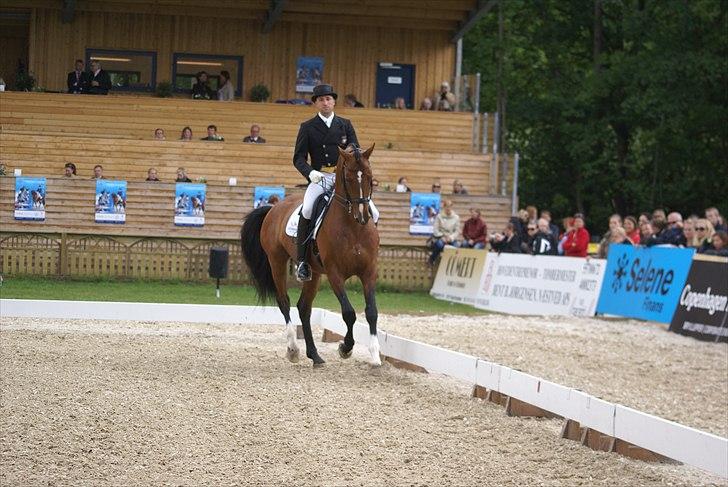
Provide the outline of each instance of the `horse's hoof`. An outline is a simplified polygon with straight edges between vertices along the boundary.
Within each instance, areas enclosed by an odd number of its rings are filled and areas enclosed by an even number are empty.
[[[317,354],[316,353],[313,357],[309,357],[313,362],[313,367],[316,368],[323,367],[326,362]]]
[[[370,365],[375,368],[378,368],[382,366],[382,364],[381,359],[377,358],[377,359],[370,362]]]
[[[353,348],[347,351],[345,349],[345,343],[341,342],[338,347],[338,351],[341,358],[346,359],[350,358],[352,356]]]
[[[287,358],[291,363],[295,363],[299,362],[299,350],[295,349],[292,349],[289,347],[286,354]]]

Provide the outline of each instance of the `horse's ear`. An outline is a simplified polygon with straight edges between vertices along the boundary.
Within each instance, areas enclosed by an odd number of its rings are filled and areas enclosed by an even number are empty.
[[[345,150],[341,149],[341,147],[337,146],[339,152],[339,156],[341,157],[345,157],[347,153]]]
[[[368,160],[373,151],[375,146],[375,143],[373,143],[371,147],[366,150],[363,155]]]

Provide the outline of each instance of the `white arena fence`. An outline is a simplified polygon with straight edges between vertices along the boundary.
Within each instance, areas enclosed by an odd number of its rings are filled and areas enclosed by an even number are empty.
[[[457,352],[399,337],[380,330],[379,335],[382,356],[392,359],[510,397],[570,420],[578,422],[580,426],[629,443],[672,459],[700,468],[728,479],[728,439],[724,438],[597,398],[581,391],[551,382],[502,365]],[[0,317],[16,317],[109,320],[135,320],[169,322],[250,324],[285,324],[277,307],[104,302],[24,300],[2,299],[0,303]],[[312,311],[311,323],[335,335],[345,335],[346,327],[339,314],[317,308]],[[355,340],[361,343],[368,343],[369,330],[367,325],[357,324],[354,330]],[[297,313],[292,309],[292,320],[298,322]]]

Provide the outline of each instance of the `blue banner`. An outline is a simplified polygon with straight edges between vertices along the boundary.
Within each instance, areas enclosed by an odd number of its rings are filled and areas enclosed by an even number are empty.
[[[597,308],[597,313],[616,315],[666,323],[670,324],[691,266],[694,249],[658,247],[639,247],[623,245],[610,245],[607,266]]]
[[[206,184],[186,183],[176,183],[175,196],[175,225],[182,226],[203,226],[205,217],[206,189]]]
[[[108,223],[121,224],[125,223],[127,195],[127,181],[116,181],[100,179],[96,181],[95,206],[95,222],[100,223]]]
[[[433,231],[433,226],[436,216],[439,214],[441,197],[440,193],[416,193],[412,192],[410,199],[410,234],[417,235],[431,235]]]
[[[316,86],[322,83],[322,77],[324,61],[322,57],[304,57],[302,56],[297,58],[296,71],[296,92],[301,93],[312,93],[315,86]]]
[[[262,206],[272,205],[283,199],[285,196],[285,191],[284,187],[267,187],[257,186],[254,191],[253,208],[256,209]]]
[[[17,176],[15,184],[14,213],[14,218],[18,220],[28,220],[45,221],[46,177],[25,177]]]

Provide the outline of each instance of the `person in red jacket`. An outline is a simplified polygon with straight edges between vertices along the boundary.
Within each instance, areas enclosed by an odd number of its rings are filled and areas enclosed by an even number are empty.
[[[586,257],[590,238],[590,234],[584,227],[585,224],[583,215],[579,213],[574,215],[574,227],[567,235],[566,241],[563,246],[564,250],[564,255],[575,257]]]
[[[465,221],[462,234],[463,238],[462,245],[463,248],[469,248],[484,249],[486,242],[487,227],[485,223],[482,219],[480,210],[476,208],[470,208],[470,218]]]

